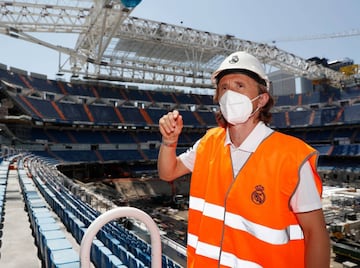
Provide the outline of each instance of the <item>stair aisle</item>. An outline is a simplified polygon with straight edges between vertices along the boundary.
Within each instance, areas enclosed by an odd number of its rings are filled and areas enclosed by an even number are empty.
[[[41,262],[38,257],[37,248],[34,243],[34,239],[28,218],[27,212],[23,209],[25,205],[22,197],[18,177],[17,170],[10,169],[9,171],[7,188],[6,193],[4,210],[5,208],[4,223],[2,241],[0,263],[0,267],[12,268],[27,267],[35,268],[37,267],[41,267]]]

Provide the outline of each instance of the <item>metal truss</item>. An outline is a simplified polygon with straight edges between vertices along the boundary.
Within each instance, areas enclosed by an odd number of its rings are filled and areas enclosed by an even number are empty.
[[[22,2],[16,1],[0,1],[0,33],[42,45],[56,50],[69,56],[67,61],[69,68],[62,64],[59,71],[66,72],[88,79],[105,80],[114,81],[200,88],[214,88],[210,80],[211,74],[226,56],[232,52],[239,50],[244,50],[258,57],[267,67],[271,66],[295,75],[312,80],[320,80],[340,89],[351,77],[346,77],[341,73],[325,67],[269,45],[241,39],[227,35],[221,35],[170,24],[142,19],[130,16],[132,10],[123,6],[120,1],[106,0],[79,0],[75,1],[47,0],[23,0]],[[36,38],[30,34],[37,32],[78,34],[78,39],[74,48],[63,47],[59,44],[53,44]]]

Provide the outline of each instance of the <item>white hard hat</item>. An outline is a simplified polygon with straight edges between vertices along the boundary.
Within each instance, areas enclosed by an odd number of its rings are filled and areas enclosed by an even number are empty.
[[[221,64],[217,70],[212,74],[211,78],[212,82],[216,85],[218,81],[218,76],[225,71],[229,71],[230,74],[232,69],[235,72],[244,72],[259,82],[259,80],[265,83],[269,91],[269,80],[266,74],[262,64],[257,58],[250,54],[246,52],[242,51],[238,51],[233,53],[226,58]]]

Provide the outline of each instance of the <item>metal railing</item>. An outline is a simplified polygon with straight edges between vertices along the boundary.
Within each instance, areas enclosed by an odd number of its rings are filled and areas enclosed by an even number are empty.
[[[137,219],[145,224],[150,233],[151,243],[151,268],[161,268],[162,264],[161,239],[159,230],[156,224],[150,216],[143,211],[139,209],[131,207],[119,207],[110,210],[102,214],[93,221],[88,228],[85,233],[82,239],[80,247],[80,256],[81,268],[90,268],[90,256],[91,246],[94,238],[98,232],[104,225],[113,220],[123,217],[129,217]]]

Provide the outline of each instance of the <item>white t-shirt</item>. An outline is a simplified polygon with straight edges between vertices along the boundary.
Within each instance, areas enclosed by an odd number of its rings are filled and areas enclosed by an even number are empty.
[[[292,197],[290,203],[292,210],[296,213],[306,212],[322,208],[322,203],[315,184],[313,173],[310,164],[307,160],[300,169],[300,182],[295,193]],[[228,130],[227,131],[224,146],[230,144],[230,148],[233,170],[233,174],[237,174],[248,158],[265,138],[273,132],[272,128],[267,127],[263,122],[259,122],[258,124],[250,134],[240,146],[236,148],[231,142]],[[193,171],[196,155],[196,151],[200,140],[198,140],[193,146],[179,156],[180,159],[187,168],[191,171]]]

